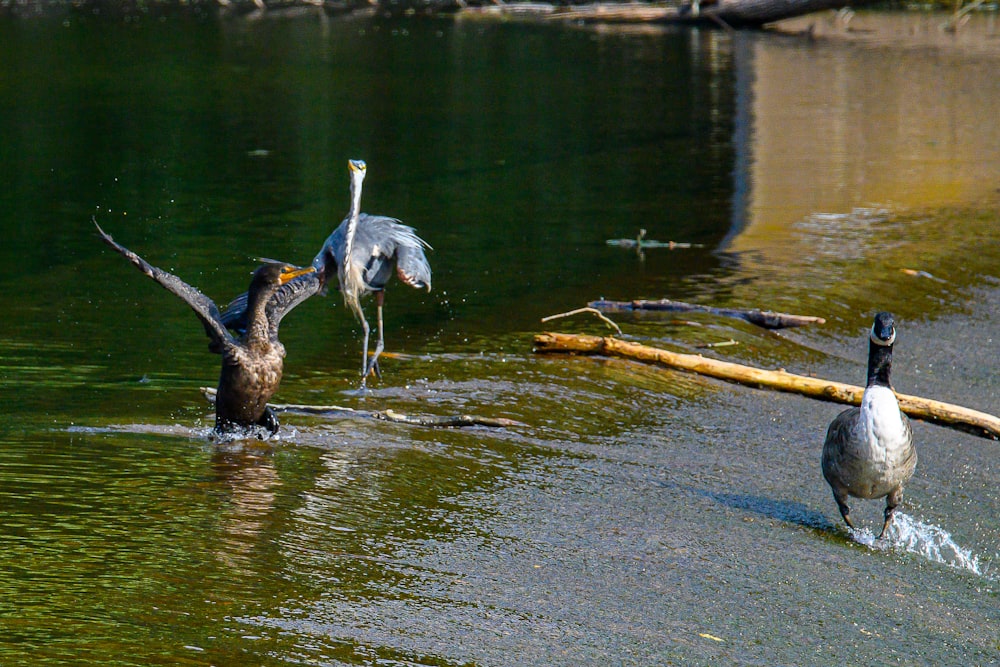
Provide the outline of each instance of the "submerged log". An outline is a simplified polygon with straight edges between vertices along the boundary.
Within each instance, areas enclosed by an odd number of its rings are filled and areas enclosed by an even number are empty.
[[[525,425],[513,419],[487,417],[472,415],[442,416],[411,416],[388,409],[384,411],[374,410],[363,410],[333,405],[285,404],[276,404],[268,403],[269,407],[276,412],[288,412],[292,413],[325,416],[336,416],[346,418],[356,418],[373,419],[396,423],[433,427],[457,427],[480,426],[499,428]],[[217,390],[209,387],[200,387],[207,400],[214,403]]]
[[[777,329],[825,323],[825,319],[821,317],[796,315],[753,309],[718,308],[666,299],[646,300],[616,301],[600,300],[589,303],[588,306],[601,312],[616,313],[637,311],[704,312],[716,315],[742,319],[766,329]]]
[[[655,249],[666,248],[670,250],[679,249],[704,248],[704,244],[696,244],[688,242],[677,242],[673,241],[663,242],[645,238],[648,230],[641,228],[636,238],[631,238],[609,239],[605,242],[608,246],[635,249],[641,252],[646,249]]]
[[[856,405],[860,405],[864,391],[863,387],[789,373],[783,370],[771,371],[695,355],[677,353],[608,337],[551,333],[545,333],[534,336],[534,350],[538,353],[567,353],[612,356],[633,359],[754,387],[796,393],[820,400]],[[983,412],[926,398],[896,393],[901,410],[912,417],[952,427],[984,437],[1000,440],[1000,418]]]
[[[568,21],[588,23],[648,23],[694,25],[711,25],[727,27],[759,27],[782,20],[824,10],[873,4],[872,0],[690,0],[680,5],[669,5],[633,2],[621,3],[600,3],[580,5],[555,5],[537,2],[525,3],[497,3],[477,7],[463,6],[458,15],[536,16],[548,21]]]

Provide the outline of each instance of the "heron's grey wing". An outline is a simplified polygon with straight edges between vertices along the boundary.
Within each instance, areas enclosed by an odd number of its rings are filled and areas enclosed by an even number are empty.
[[[402,224],[396,224],[393,228],[393,238],[396,245],[396,269],[399,279],[409,286],[420,289],[425,288],[430,292],[431,286],[431,268],[424,252],[425,248],[430,249],[430,245],[418,236],[413,228]]]
[[[406,284],[419,289],[425,288],[430,292],[431,286],[431,270],[423,249],[419,246],[400,246],[397,251],[397,274],[400,280]]]
[[[271,340],[277,340],[280,323],[283,317],[290,311],[310,297],[321,292],[325,286],[325,280],[323,274],[315,271],[295,278],[279,288],[269,299],[266,308],[270,336]]]
[[[211,299],[179,278],[150,264],[133,252],[117,243],[93,220],[103,241],[132,263],[138,269],[166,289],[186,302],[192,309],[205,327],[206,333],[215,345],[222,347],[235,345],[236,341],[226,329],[217,306]]]
[[[431,289],[431,270],[423,249],[431,247],[416,234],[415,230],[394,218],[362,214],[358,227],[355,245],[365,262],[365,279],[368,284],[377,288],[383,287],[391,274],[390,260],[394,260],[397,274],[401,281],[412,287]]]

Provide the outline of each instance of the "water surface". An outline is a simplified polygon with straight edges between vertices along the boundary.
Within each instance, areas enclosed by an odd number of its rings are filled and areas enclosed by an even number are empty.
[[[705,354],[856,383],[864,379],[865,330],[876,309],[896,312],[900,332],[893,378],[898,389],[998,413],[996,357],[1000,307],[997,108],[1000,49],[992,21],[977,19],[952,42],[899,40],[899,17],[865,17],[891,37],[843,30],[816,40],[786,35],[660,30],[604,30],[466,21],[282,20],[249,21],[169,18],[121,24],[70,15],[64,20],[0,24],[0,192],[3,419],[0,423],[0,664],[62,664],[990,664],[998,661],[996,443],[936,426],[914,424],[921,459],[889,549],[872,548],[845,531],[817,463],[824,431],[840,407],[610,360],[532,356],[539,318],[605,298],[666,298],[825,316],[827,325],[777,333],[707,316],[619,318],[627,338],[683,351],[732,338],[740,343]],[[385,377],[366,398],[354,395],[360,332],[335,295],[310,300],[285,319],[281,336],[289,351],[279,401],[442,415],[473,413],[516,419],[523,427],[437,430],[356,418],[285,415],[278,441],[213,444],[211,410],[197,389],[215,384],[219,364],[189,310],[100,244],[91,215],[124,244],[223,302],[244,289],[259,255],[306,262],[347,209],[347,158],[368,161],[364,210],[401,217],[433,245],[434,291],[426,295],[396,284],[387,291]],[[635,254],[605,245],[644,228],[650,238],[704,246]],[[549,325],[590,334],[608,331],[594,318],[574,318]],[[880,521],[879,502],[854,503],[869,527]],[[947,537],[963,557],[922,548]]]

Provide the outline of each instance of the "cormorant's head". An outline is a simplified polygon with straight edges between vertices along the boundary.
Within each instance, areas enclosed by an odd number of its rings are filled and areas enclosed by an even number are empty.
[[[315,271],[314,267],[310,266],[302,268],[283,263],[270,262],[264,264],[255,270],[250,287],[251,291],[258,290],[269,286],[278,287],[298,277]]]
[[[870,340],[877,345],[886,346],[892,346],[895,340],[896,334],[894,326],[894,320],[892,314],[887,312],[879,312],[875,316],[872,328],[870,334]]]

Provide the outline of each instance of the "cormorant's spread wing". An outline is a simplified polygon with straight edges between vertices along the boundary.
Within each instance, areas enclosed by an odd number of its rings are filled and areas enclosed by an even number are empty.
[[[117,243],[94,221],[95,225],[104,242],[113,248],[143,273],[186,302],[192,309],[204,325],[207,335],[211,338],[213,343],[220,346],[235,345],[236,341],[226,329],[217,306],[210,298],[172,274],[151,265],[133,252]]]
[[[316,269],[317,274],[322,274],[324,287],[337,277],[339,263],[343,262],[343,255],[346,238],[346,219],[329,236],[312,262],[312,266]]]
[[[224,326],[228,329],[238,331],[241,335],[245,332],[248,322],[248,313],[247,309],[248,293],[244,292],[232,300],[221,314],[221,319]]]
[[[285,315],[308,298],[322,291],[325,285],[324,276],[318,272],[312,272],[293,279],[280,287],[270,298],[266,306],[266,312],[269,329],[269,335],[272,340],[277,340],[280,322]]]
[[[323,291],[325,284],[324,275],[320,272],[313,272],[295,278],[279,288],[269,299],[265,309],[269,327],[269,334],[272,339],[277,339],[280,322],[285,315],[308,298]],[[242,335],[246,330],[248,322],[248,293],[242,293],[230,302],[221,316],[221,322],[227,328],[238,332]]]

